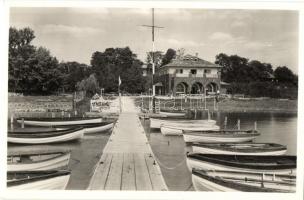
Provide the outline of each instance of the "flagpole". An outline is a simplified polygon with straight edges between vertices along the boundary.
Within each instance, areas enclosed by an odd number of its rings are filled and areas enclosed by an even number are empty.
[[[121,80],[119,75],[119,78],[118,83],[119,81],[118,87],[119,101],[119,111],[121,114],[122,111],[121,98],[120,88]]]

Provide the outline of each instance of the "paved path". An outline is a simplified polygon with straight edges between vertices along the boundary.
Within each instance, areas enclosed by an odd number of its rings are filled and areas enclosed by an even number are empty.
[[[93,190],[152,190],[159,191],[168,190],[159,167],[154,158],[154,156],[145,134],[144,130],[138,117],[139,109],[135,107],[132,97],[122,97],[122,111],[106,146],[89,185],[88,189]]]

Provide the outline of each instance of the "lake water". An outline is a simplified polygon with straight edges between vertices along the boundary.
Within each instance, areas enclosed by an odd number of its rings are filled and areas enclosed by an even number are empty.
[[[240,122],[241,129],[253,129],[255,120],[257,123],[257,129],[261,132],[260,136],[256,138],[254,142],[280,143],[287,146],[287,155],[296,155],[297,137],[297,114],[273,113],[225,113],[216,112],[214,113],[210,113],[212,119],[216,120],[218,125],[222,128],[224,128],[225,117],[227,117],[227,128],[235,128],[238,118]],[[145,128],[147,136],[153,151],[160,166],[164,177],[169,189],[176,191],[186,191],[193,190],[191,178],[191,174],[186,165],[186,152],[192,150],[184,144],[183,137],[177,136],[163,136],[159,130],[149,129],[149,120],[142,121]],[[197,113],[197,119],[201,118],[203,119],[208,117],[203,113]]]

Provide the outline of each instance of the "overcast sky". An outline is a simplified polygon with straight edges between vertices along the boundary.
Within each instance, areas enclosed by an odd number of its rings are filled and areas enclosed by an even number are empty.
[[[200,58],[213,62],[215,61],[215,56],[220,53],[225,53],[229,55],[235,54],[244,57],[270,63],[274,66],[287,66],[298,74],[298,13],[294,11],[246,10],[164,9],[155,9],[155,25],[166,27],[156,31],[156,49],[165,52],[169,48],[186,48],[186,54],[193,54],[198,53]],[[144,62],[147,53],[151,48],[151,29],[140,26],[144,24],[151,24],[151,9],[105,8],[11,8],[10,13],[10,25],[18,28],[29,27],[35,31],[36,38],[32,41],[34,45],[47,47],[56,58],[60,61],[76,61],[89,64],[93,51],[103,51],[109,47],[122,47],[129,46],[134,53]]]

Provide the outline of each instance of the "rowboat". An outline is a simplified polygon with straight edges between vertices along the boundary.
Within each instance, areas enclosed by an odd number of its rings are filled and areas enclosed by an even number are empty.
[[[68,183],[70,176],[70,171],[58,171],[54,170],[56,171],[29,171],[7,172],[7,185],[8,189],[13,190],[64,190],[66,187]]]
[[[192,126],[199,125],[197,126],[204,125],[215,125],[216,123],[216,121],[214,120],[165,120],[154,118],[150,118],[150,128],[154,128],[156,129],[160,128],[161,124],[175,126],[181,125],[185,126],[192,125]]]
[[[48,131],[34,132],[8,132],[7,141],[11,143],[30,144],[40,144],[49,143],[64,142],[73,140],[80,139],[84,136],[84,131],[82,127],[76,127],[74,128],[67,129],[61,130]]]
[[[193,151],[193,153],[212,154],[216,154],[237,155],[282,155],[286,153],[287,149],[287,147],[279,144],[269,143],[225,143],[227,144],[221,143],[202,143],[196,142],[191,144]]]
[[[160,130],[161,128],[161,133],[164,135],[182,135],[183,133],[183,131],[206,131],[219,130],[220,128],[219,126],[215,125],[204,124],[200,125],[195,125],[193,126],[189,124],[190,125],[178,125],[174,126],[163,124],[161,124]]]
[[[89,117],[73,117],[69,118],[24,118],[24,120],[23,120],[20,118],[17,119],[18,124],[19,123],[23,123],[23,121],[25,125],[38,126],[51,126],[70,125],[88,124],[93,123],[99,123],[103,121],[103,119],[99,117],[95,118]]]
[[[209,154],[189,153],[187,156],[187,165],[189,170],[192,171],[192,169],[215,170],[247,172],[273,173],[278,174],[296,174],[296,156],[261,156],[239,155],[231,155],[213,154]]]
[[[261,134],[256,131],[252,130],[245,131],[235,130],[224,130],[214,131],[210,130],[212,131],[205,131],[191,132],[183,131],[183,135],[184,141],[188,143],[193,142],[215,143],[231,143],[246,142],[251,141],[255,138]]]
[[[89,134],[101,132],[106,131],[112,128],[113,128],[115,122],[111,121],[113,122],[102,122],[98,123],[82,124],[76,125],[83,128],[84,130],[84,134]],[[66,125],[64,126],[56,126],[54,127],[58,129],[56,130],[64,129],[68,127],[75,127],[72,125]]]
[[[160,111],[159,114],[164,115],[167,117],[184,117],[186,114],[186,112],[178,111]]]
[[[52,152],[48,153],[20,153],[7,156],[7,171],[22,171],[41,170],[51,170],[60,169],[66,167],[68,165],[70,157],[70,152]]]
[[[192,169],[192,180],[195,190],[200,191],[210,191],[233,192],[279,192],[288,193],[296,191],[296,177],[291,175],[279,175],[271,174],[240,172],[221,171],[213,170],[200,170]]]

